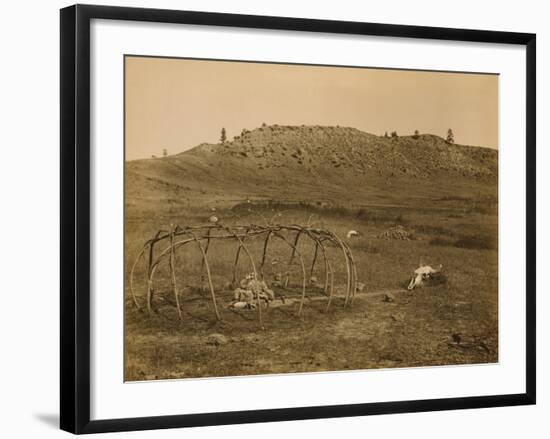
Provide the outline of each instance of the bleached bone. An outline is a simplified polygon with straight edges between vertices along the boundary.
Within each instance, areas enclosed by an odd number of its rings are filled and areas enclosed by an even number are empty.
[[[407,288],[409,291],[417,287],[421,287],[426,280],[427,280],[434,274],[441,272],[442,268],[441,263],[438,268],[434,270],[431,266],[425,265],[420,267],[415,270],[413,274],[410,282]]]

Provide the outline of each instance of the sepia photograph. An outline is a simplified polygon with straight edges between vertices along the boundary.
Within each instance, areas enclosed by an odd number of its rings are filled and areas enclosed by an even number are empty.
[[[124,378],[126,382],[276,374],[487,364],[499,362],[498,219],[499,75],[494,73],[413,70],[370,67],[297,64],[124,55]]]

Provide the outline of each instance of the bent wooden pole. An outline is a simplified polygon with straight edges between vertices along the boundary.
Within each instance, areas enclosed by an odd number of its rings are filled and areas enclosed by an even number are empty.
[[[245,229],[245,236],[237,249],[234,262],[233,269],[232,282],[234,286],[236,282],[237,265],[238,265],[242,244],[248,235],[248,233],[249,229]],[[232,231],[231,233],[236,236]]]
[[[137,310],[141,310],[141,308],[137,300],[136,293],[135,295],[134,280],[134,275],[136,267],[139,261],[139,260],[143,258],[145,251],[146,247],[145,245],[139,253],[134,262],[130,271],[129,278],[129,283],[131,295],[137,309]]]
[[[147,291],[147,309],[150,315],[152,311],[152,300],[154,292],[153,287],[151,280],[151,273],[154,257],[154,247],[157,242],[164,238],[160,238],[161,234],[165,232],[163,230],[159,230],[155,236],[151,241],[150,239],[149,248],[149,253],[147,271],[148,280]]]
[[[202,255],[205,267],[212,298],[215,313],[217,320],[221,320],[217,305],[216,297],[211,276],[210,267],[208,262],[206,253],[204,249],[200,240],[191,232],[189,232],[197,244],[200,251]]]
[[[211,228],[208,228],[207,233],[205,249],[205,254],[208,254],[209,246],[210,246]],[[201,264],[200,279],[201,285],[201,289],[204,281],[204,270],[205,262],[203,257]]]
[[[358,287],[358,280],[356,264],[351,249],[347,243],[345,243],[346,248],[347,250],[350,263],[353,277],[352,293],[351,298],[351,304],[352,306]]]
[[[347,307],[351,290],[352,274],[347,251],[345,245],[341,239],[337,236],[331,232],[329,232],[329,236],[331,241],[336,244],[341,249],[344,256],[347,276],[346,291],[344,303],[344,307]]]
[[[326,249],[323,243],[325,241],[331,242],[333,244],[337,245],[337,242],[333,240],[329,237],[323,236],[323,238],[317,238],[321,244],[323,252],[325,255],[326,271],[325,288],[325,292],[328,293],[328,298],[327,305],[324,312],[328,312],[329,309],[332,302],[333,297],[334,293],[334,271],[329,259],[326,255]],[[330,277],[330,282],[328,281]]]
[[[337,238],[337,242],[338,241],[342,249],[345,258],[346,264],[347,279],[346,294],[344,303],[344,307],[347,307],[349,303],[351,293],[352,283],[353,282],[352,277],[353,275],[350,262],[348,253],[346,250],[345,245],[341,239]]]
[[[302,286],[302,294],[299,308],[298,312],[298,316],[300,316],[302,312],[305,300],[306,292],[306,270],[303,258],[300,253],[292,243],[287,240],[284,236],[277,232],[274,232],[274,235],[278,237],[288,244],[294,250],[296,255],[298,255],[300,262],[302,270],[303,277]]]
[[[174,239],[174,235],[172,232],[170,239],[170,269],[172,286],[173,292],[175,299],[178,315],[180,320],[182,320],[182,311],[180,305],[176,282],[175,265],[175,258]]]
[[[342,241],[342,243],[345,249],[347,256],[351,274],[351,277],[349,285],[350,293],[350,305],[353,300],[354,295],[355,297],[355,292],[357,288],[357,275],[356,266],[351,249],[347,243]]]
[[[259,269],[261,277],[264,279],[264,275],[263,268],[265,264],[268,246],[270,238],[273,232],[269,230],[265,239],[264,242],[262,257],[261,262]]]
[[[314,254],[312,260],[310,271],[310,278],[313,276],[315,264],[317,259],[319,245],[316,241],[315,243]]]
[[[149,244],[149,254],[147,268],[148,275],[147,292],[146,301],[148,313],[151,315],[152,309],[153,286],[151,280],[151,276],[153,260],[153,254],[154,250],[153,249],[155,243],[154,241]]]
[[[326,254],[326,250],[324,246],[325,245],[321,245],[322,252],[325,264],[325,277],[324,292],[326,293],[328,292],[329,280],[329,263],[328,258]]]
[[[334,288],[334,273],[332,267],[329,262],[330,280],[330,289],[329,296],[326,307],[325,312],[328,312],[329,308],[333,298]]]
[[[312,263],[310,277],[313,275],[314,266],[317,258],[318,248],[321,248],[322,255],[324,260],[325,270],[325,277],[324,292],[328,294],[329,281],[328,260],[325,247],[321,239],[319,238],[313,233],[309,230],[305,230],[307,234],[316,244],[314,257]]]
[[[301,227],[296,227],[297,231],[298,230],[294,240],[294,244],[292,245],[292,249],[290,257],[288,263],[287,274],[285,282],[285,288],[288,287],[289,282],[289,278],[290,268],[291,266],[297,251],[297,246],[301,235],[304,231],[305,230]]]

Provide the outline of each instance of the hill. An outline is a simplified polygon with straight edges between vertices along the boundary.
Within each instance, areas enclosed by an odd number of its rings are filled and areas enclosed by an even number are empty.
[[[182,153],[162,158],[131,161],[126,163],[126,202],[131,206],[146,199],[150,205],[162,200],[191,205],[209,203],[231,204],[247,199],[273,199],[338,203],[359,205],[368,204],[417,203],[419,199],[437,200],[443,197],[460,196],[468,197],[488,195],[496,199],[497,189],[498,151],[492,149],[447,143],[443,138],[429,134],[391,138],[374,135],[350,127],[314,126],[285,126],[271,125],[244,132],[223,144],[202,144]]]

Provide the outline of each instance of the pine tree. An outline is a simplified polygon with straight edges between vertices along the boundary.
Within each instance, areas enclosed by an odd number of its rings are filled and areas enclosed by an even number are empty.
[[[227,140],[226,134],[226,131],[224,127],[222,127],[220,140],[222,144],[226,142],[225,141]]]
[[[453,132],[451,128],[449,128],[447,132],[447,136],[446,139],[447,143],[454,143],[454,136]]]

